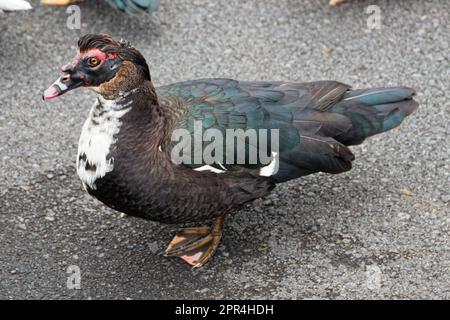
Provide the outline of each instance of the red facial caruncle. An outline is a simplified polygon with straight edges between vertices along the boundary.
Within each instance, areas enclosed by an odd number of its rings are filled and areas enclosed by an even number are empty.
[[[119,57],[119,55],[114,53],[109,53],[106,57],[106,54],[100,50],[98,49],[93,49],[83,52],[78,52],[74,59],[68,64],[64,66],[61,67],[61,71],[64,72],[68,72],[75,67],[78,63],[84,59],[89,58],[95,58],[99,60],[100,62],[97,66],[101,65],[105,61],[110,59],[114,59]]]
[[[48,100],[59,96],[75,88],[83,86],[85,87],[94,86],[110,79],[114,76],[117,64],[116,60],[120,58],[119,54],[113,53],[106,54],[99,49],[92,49],[81,52],[79,50],[71,62],[64,66],[62,66],[60,70],[65,74],[58,79],[44,92],[43,99]]]

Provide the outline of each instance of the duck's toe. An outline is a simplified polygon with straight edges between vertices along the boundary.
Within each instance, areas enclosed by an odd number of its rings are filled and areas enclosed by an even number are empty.
[[[194,268],[198,268],[204,265],[214,254],[220,242],[222,231],[223,220],[222,216],[217,216],[215,220],[212,228],[207,227],[187,228],[182,229],[171,241],[165,251],[166,256],[178,256]]]

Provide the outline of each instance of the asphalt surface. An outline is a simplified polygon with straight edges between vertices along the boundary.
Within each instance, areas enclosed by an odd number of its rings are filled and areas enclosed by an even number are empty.
[[[114,11],[101,1],[87,1],[81,4],[82,30],[71,30],[66,27],[67,14],[64,8],[40,7],[37,0],[33,0],[34,11],[0,15],[0,299],[66,299],[267,298],[286,299],[415,298],[450,299],[450,147],[450,110],[449,75],[450,5],[449,1],[352,1],[336,8],[326,7],[327,0],[201,1],[163,1],[154,17],[131,18]],[[223,241],[214,259],[201,270],[192,271],[178,259],[163,257],[163,250],[177,227],[121,216],[84,193],[75,171],[76,149],[81,128],[95,95],[87,90],[77,90],[46,104],[41,101],[41,94],[59,75],[59,67],[73,58],[77,37],[88,32],[104,32],[127,39],[147,56],[156,85],[200,77],[228,77],[245,80],[309,80],[336,79],[358,88],[388,85],[407,85],[417,89],[421,108],[397,130],[371,138],[353,150],[357,158],[352,171],[338,175],[317,174],[281,185],[267,198],[256,202],[227,220]],[[368,31],[366,7],[376,3],[381,9],[381,29]],[[80,289],[68,289],[66,269],[72,265],[79,266],[81,273]]]

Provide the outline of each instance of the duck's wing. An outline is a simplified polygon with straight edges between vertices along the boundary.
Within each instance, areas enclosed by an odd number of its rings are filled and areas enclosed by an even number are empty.
[[[226,79],[202,79],[178,83],[158,88],[158,92],[162,96],[180,99],[187,109],[179,121],[179,128],[187,130],[194,141],[194,127],[200,123],[204,132],[208,129],[217,129],[225,138],[229,129],[253,130],[257,137],[258,143],[245,139],[245,164],[237,164],[237,155],[241,146],[233,139],[224,139],[223,156],[214,167],[220,169],[238,169],[258,170],[261,175],[271,176],[277,181],[284,181],[319,171],[331,173],[339,173],[350,169],[354,156],[346,145],[359,143],[366,137],[389,129],[399,124],[404,117],[414,109],[414,105],[402,102],[406,100],[411,101],[413,90],[406,88],[376,89],[349,91],[350,86],[334,81],[322,81],[306,83],[276,82],[245,82]],[[278,130],[278,145],[269,140],[263,150],[277,159],[275,170],[272,162],[268,164],[267,157],[260,157],[261,141],[266,140],[264,135],[265,131],[270,138],[276,138],[275,132],[270,130]],[[226,148],[234,145],[234,156],[231,160]],[[206,141],[201,146],[206,155],[211,149],[206,149],[211,142]],[[250,157],[250,153],[258,154],[256,162]],[[192,167],[198,167],[206,164],[197,162]],[[386,124],[387,118],[391,124]]]
[[[203,130],[218,129],[225,138],[230,130],[241,129],[245,131],[252,129],[258,140],[266,133],[269,138],[263,151],[267,151],[265,160],[261,158],[259,144],[245,139],[245,143],[240,145],[233,139],[225,139],[223,157],[219,162],[217,169],[241,169],[258,170],[261,175],[271,175],[276,181],[282,181],[319,171],[338,173],[350,169],[353,156],[347,148],[332,137],[348,130],[351,125],[348,119],[340,115],[327,113],[323,111],[340,100],[349,87],[341,83],[330,81],[307,83],[265,82],[245,82],[226,79],[203,79],[183,82],[158,88],[159,94],[169,96],[175,96],[182,100],[187,109],[186,114],[179,120],[179,128],[186,129],[194,139],[195,126],[200,121]],[[267,160],[267,154],[277,157],[278,163],[270,165],[271,159]],[[239,154],[245,154],[245,163],[237,165]],[[202,167],[206,162],[194,161],[193,167]],[[225,148],[234,145],[233,158]],[[250,153],[258,155],[256,162],[250,158]],[[272,136],[278,134],[278,139],[272,144]],[[195,143],[192,143],[192,158],[195,154]],[[204,141],[202,148],[206,149],[209,143]]]

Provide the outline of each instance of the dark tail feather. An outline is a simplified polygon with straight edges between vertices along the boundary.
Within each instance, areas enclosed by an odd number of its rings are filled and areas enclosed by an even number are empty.
[[[331,108],[330,112],[341,114],[349,118],[352,123],[352,128],[347,132],[334,138],[345,145],[353,145],[361,143],[368,137],[395,128],[409,115],[417,109],[418,103],[412,99],[415,94],[415,90],[404,87],[395,87],[393,88],[378,88],[362,90],[355,90],[347,92],[341,101]]]

